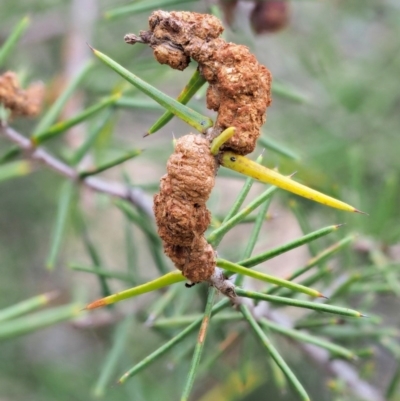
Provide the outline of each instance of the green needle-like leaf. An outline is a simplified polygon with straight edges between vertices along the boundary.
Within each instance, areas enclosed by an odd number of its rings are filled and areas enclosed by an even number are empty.
[[[271,198],[262,204],[259,210],[251,233],[244,252],[243,257],[245,259],[250,257],[253,251],[257,241],[259,237],[262,226],[266,219],[267,212],[270,205]]]
[[[241,260],[238,264],[245,267],[252,267],[257,265],[265,261],[273,258],[305,244],[308,243],[337,230],[341,225],[333,225],[315,231],[288,243],[281,246],[247,259]],[[290,280],[293,278],[289,277],[288,280]]]
[[[307,217],[305,212],[301,209],[299,204],[296,200],[292,199],[289,202],[289,206],[292,211],[297,219],[298,222],[302,232],[305,234],[311,231],[310,223]],[[317,244],[316,244],[312,242],[307,243],[307,244],[309,251],[312,256],[315,256],[319,251]]]
[[[361,280],[361,274],[359,273],[355,273],[351,275],[340,285],[330,294],[329,299],[332,300],[336,298],[340,297],[347,293],[353,285],[355,283]]]
[[[103,397],[110,382],[114,380],[115,373],[120,360],[126,351],[125,350],[128,341],[128,337],[133,320],[131,316],[127,316],[123,321],[119,323],[114,332],[112,346],[108,354],[102,367],[100,375],[96,384],[93,390],[93,395],[98,398]]]
[[[78,228],[80,234],[82,238],[83,244],[92,262],[94,271],[100,268],[103,264],[98,250],[92,240],[89,234],[84,216],[79,209],[75,210],[76,221]],[[110,295],[112,293],[109,286],[105,275],[99,274],[97,275],[103,297]]]
[[[115,199],[114,203],[124,214],[130,221],[134,223],[152,240],[156,242],[161,242],[161,240],[157,234],[152,223],[150,226],[147,221],[146,221],[138,215],[133,207],[127,202],[119,199]]]
[[[188,314],[190,315],[176,316],[169,318],[160,318],[155,321],[151,323],[151,327],[158,328],[174,328],[178,327],[185,326],[192,323],[200,317],[201,319],[202,315],[200,314],[192,314],[194,315]],[[235,321],[242,319],[240,314],[236,313],[221,313],[214,317],[213,316],[213,321],[217,323],[223,323]]]
[[[397,359],[397,365],[396,369],[395,369],[389,384],[386,391],[386,400],[391,401],[396,399],[397,390],[399,386],[400,378],[400,362],[398,357]]]
[[[76,75],[68,84],[61,94],[53,104],[47,111],[40,120],[37,125],[33,133],[33,137],[34,136],[40,133],[48,130],[55,122],[58,116],[59,116],[67,102],[73,93],[78,87],[89,72],[93,65],[93,61],[88,61]]]
[[[33,332],[46,327],[51,326],[63,321],[69,320],[78,316],[81,312],[81,305],[71,304],[35,313],[27,316],[5,322],[0,325],[0,340],[4,340]]]
[[[301,268],[296,270],[287,277],[287,280],[293,280],[298,277],[309,271],[313,267],[325,261],[344,247],[350,244],[354,239],[354,235],[349,235],[337,243],[329,247],[311,259],[309,261],[306,265]],[[274,293],[278,289],[274,288],[270,290],[267,292],[270,294]],[[321,269],[322,272],[330,271],[326,269]]]
[[[393,327],[365,327],[351,326],[349,327],[337,325],[338,326],[334,326],[326,327],[319,331],[322,335],[332,337],[336,339],[348,340],[352,339],[367,338],[377,337],[377,338],[386,336],[391,337],[397,337],[400,335],[400,331]]]
[[[182,394],[181,401],[187,401],[189,397],[193,385],[200,361],[205,342],[207,332],[214,302],[216,292],[215,288],[210,286],[203,318],[194,352],[190,368],[185,386]]]
[[[306,277],[305,279],[300,282],[302,285],[309,286],[313,285],[318,282],[322,280],[327,279],[327,277],[331,276],[332,272],[332,269],[328,267],[324,267],[318,269],[312,274]],[[273,288],[266,291],[266,294],[278,294],[279,296],[286,297],[292,297],[294,293],[290,290],[281,288]]]
[[[143,280],[140,279],[140,275],[138,267],[138,263],[137,258],[138,254],[138,250],[136,242],[134,238],[133,228],[128,220],[124,220],[124,238],[126,261],[126,266],[132,285],[136,285]]]
[[[266,282],[279,286],[289,288],[294,291],[301,292],[314,297],[320,297],[323,295],[318,291],[280,278],[256,271],[249,269],[223,259],[218,258],[216,262],[217,266],[225,269],[230,272],[244,275]]]
[[[104,128],[111,119],[112,119],[113,115],[110,108],[105,113],[100,119],[93,129],[90,130],[87,138],[82,144],[69,159],[72,165],[77,165],[83,158],[91,148],[102,133]]]
[[[20,316],[33,311],[42,307],[49,304],[52,300],[58,296],[58,292],[51,292],[36,296],[0,310],[0,322],[3,322],[7,320],[13,319]]]
[[[32,172],[32,164],[28,161],[14,161],[0,166],[0,182],[9,180],[18,177],[26,176]]]
[[[186,279],[180,271],[173,271],[162,276],[156,279],[135,287],[128,289],[95,301],[86,306],[87,311],[88,310],[113,304],[117,302],[150,292],[154,291],[179,282],[185,281]]]
[[[36,145],[38,145],[65,132],[65,131],[82,122],[90,118],[102,110],[107,108],[113,105],[118,99],[122,95],[116,94],[111,96],[88,108],[82,112],[70,119],[65,121],[60,122],[54,125],[48,129],[44,131],[39,132],[31,137],[32,142]]]
[[[116,8],[108,11],[103,15],[107,19],[111,19],[128,16],[129,14],[133,14],[151,10],[164,9],[170,6],[174,6],[183,3],[188,3],[196,0],[147,0],[145,1],[137,1],[133,2],[133,4]]]
[[[173,99],[138,77],[104,54],[94,49],[93,50],[94,54],[104,63],[111,68],[125,79],[144,93],[153,99],[165,108],[200,132],[204,133],[209,128],[213,126],[212,120],[207,117],[202,115]]]
[[[68,181],[63,184],[60,195],[58,206],[56,219],[51,240],[51,246],[49,255],[47,260],[46,265],[48,269],[53,269],[55,266],[62,242],[67,223],[68,222],[70,209],[74,194],[75,187],[74,182]]]
[[[317,329],[321,327],[332,325],[337,325],[342,323],[342,318],[331,318],[327,319],[326,317],[322,319],[321,318],[315,319],[308,319],[300,322],[296,322],[295,328],[298,329]]]
[[[257,241],[263,224],[265,219],[265,216],[269,207],[271,199],[268,199],[260,208],[259,213],[258,211],[257,217],[244,252],[243,257],[245,259],[250,257],[253,251]],[[235,280],[235,285],[240,286],[242,285],[243,280],[245,276],[239,274]]]
[[[279,367],[292,385],[303,401],[311,401],[306,391],[300,382],[290,368],[286,363],[278,351],[273,345],[269,339],[266,335],[262,330],[257,322],[254,318],[249,310],[245,305],[241,305],[240,310],[245,318],[248,322],[261,342],[268,352],[271,357]]]
[[[4,153],[0,156],[0,165],[8,162],[11,161],[21,154],[21,150],[18,146],[14,145],[13,145]]]
[[[24,33],[29,25],[30,21],[29,17],[26,16],[16,25],[11,33],[3,44],[0,49],[0,67],[2,67],[7,58],[11,53],[14,49],[17,43],[20,38]]]
[[[149,309],[148,314],[147,323],[150,324],[159,316],[163,313],[164,310],[170,305],[172,301],[178,293],[180,289],[177,285],[173,287],[171,287],[154,302]],[[188,325],[191,321],[187,323]]]
[[[125,382],[129,378],[133,376],[163,355],[173,347],[177,344],[181,343],[183,339],[193,332],[196,328],[200,326],[203,320],[203,317],[199,317],[199,318],[183,330],[178,334],[155,351],[133,367],[128,371],[117,381],[121,384]],[[217,304],[212,308],[212,315],[215,315],[229,305],[228,299],[224,299]]]
[[[125,154],[121,155],[121,156],[101,165],[96,167],[91,170],[89,170],[83,171],[79,173],[79,177],[82,179],[88,176],[98,174],[113,167],[117,166],[141,154],[143,152],[140,150],[135,149]]]
[[[151,100],[136,97],[132,97],[122,96],[115,104],[115,106],[120,108],[124,108],[142,110],[161,111],[165,109],[161,106],[161,105],[154,101],[150,99]]]
[[[282,334],[300,341],[316,345],[317,346],[326,349],[334,355],[348,359],[356,359],[355,353],[341,346],[332,343],[304,332],[298,330],[287,328],[272,322],[266,319],[260,319],[260,325],[273,330]]]
[[[265,135],[262,135],[258,140],[258,144],[263,147],[273,152],[293,160],[299,161],[300,160],[300,156],[296,153],[290,149],[279,143],[269,137]]]
[[[169,270],[163,251],[162,243],[160,238],[155,230],[153,221],[147,216],[142,212],[139,216],[134,210],[131,205],[124,201],[118,199],[114,201],[114,202],[117,207],[124,213],[127,218],[142,229],[146,236],[151,255],[157,268],[161,274],[166,274]]]
[[[363,317],[364,315],[357,311],[347,308],[324,304],[311,302],[271,295],[236,288],[235,290],[237,295],[258,300],[262,300],[283,305],[300,307],[317,311],[352,317]]]
[[[203,77],[199,72],[197,68],[196,70],[188,83],[178,96],[177,101],[185,105],[186,105],[196,92],[203,86],[206,81]],[[166,111],[151,127],[148,131],[146,135],[150,135],[156,132],[164,126],[173,118],[174,114],[170,111]]]
[[[219,227],[210,233],[206,240],[214,247],[218,245],[222,239],[224,235],[240,222],[254,210],[273,195],[273,194],[277,189],[277,187],[270,187],[243,209],[239,213],[235,214],[232,218],[225,222]]]
[[[398,296],[400,295],[400,284],[395,271],[386,269],[385,268],[390,262],[384,253],[378,248],[374,248],[369,252],[369,256],[373,263],[376,265],[377,269],[381,270],[386,282],[393,292],[395,294]]]
[[[123,281],[133,284],[133,281],[130,275],[125,273],[120,272],[116,272],[110,271],[101,267],[97,266],[94,268],[71,263],[68,267],[73,270],[92,274],[104,277],[109,278],[117,279]]]
[[[275,80],[274,79],[272,86],[272,90],[273,96],[281,97],[281,98],[293,101],[299,103],[311,104],[309,97],[301,93],[288,85]]]

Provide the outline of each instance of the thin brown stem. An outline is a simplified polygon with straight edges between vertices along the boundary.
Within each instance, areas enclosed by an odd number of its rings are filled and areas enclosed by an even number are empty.
[[[90,177],[80,180],[78,172],[46,151],[44,148],[35,148],[31,141],[15,130],[4,123],[0,123],[0,133],[7,139],[14,143],[25,153],[27,158],[37,161],[42,163],[52,170],[65,177],[75,181],[79,181],[84,185],[92,190],[130,201],[134,205],[142,210],[149,216],[153,216],[152,204],[151,200],[141,189],[135,188],[131,188],[116,182],[109,182],[97,177]]]

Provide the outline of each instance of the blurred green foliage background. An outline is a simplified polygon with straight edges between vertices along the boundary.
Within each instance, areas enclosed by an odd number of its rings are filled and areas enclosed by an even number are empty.
[[[400,261],[400,156],[400,3],[396,0],[289,0],[290,20],[285,28],[276,33],[254,35],[248,20],[252,2],[240,2],[233,26],[226,31],[227,40],[248,45],[260,61],[271,70],[277,88],[262,134],[299,155],[296,161],[270,151],[266,152],[266,165],[277,166],[284,173],[297,172],[298,179],[310,186],[342,199],[368,213],[369,217],[345,214],[296,198],[312,229],[332,223],[347,223],[340,235],[356,231],[359,235],[358,247],[381,250],[394,265]],[[31,25],[5,67],[18,72],[25,82],[42,79],[48,86],[47,101],[53,101],[76,63],[91,57],[84,43],[88,42],[149,82],[176,97],[194,70],[178,72],[156,64],[149,48],[129,47],[122,41],[125,33],[147,29],[148,11],[113,20],[105,20],[101,14],[127,1],[111,1],[3,0],[0,4],[0,44],[23,16],[30,15]],[[61,257],[54,271],[49,272],[45,267],[61,182],[58,176],[45,168],[38,168],[32,175],[0,183],[0,308],[49,290],[58,289],[62,293],[56,302],[61,304],[72,298],[88,301],[101,295],[96,280],[67,268],[68,262],[88,259],[75,229],[70,226]],[[114,320],[106,313],[97,315],[92,326],[86,320],[79,325],[61,324],[27,336],[0,343],[0,401],[88,400],[96,397],[92,392],[112,339]],[[160,110],[121,110],[113,137],[104,134],[96,145],[96,156],[100,161],[106,152],[117,152],[125,148],[145,149],[143,156],[127,163],[124,168],[133,183],[147,185],[154,192],[172,148],[171,134],[179,136],[189,131],[185,124],[175,121],[151,138],[143,138],[143,134],[159,115]],[[178,399],[190,363],[180,355],[188,352],[191,340],[124,386],[108,388],[105,400],[139,400]],[[109,208],[110,200],[85,193],[82,200],[92,239],[101,250],[104,265],[124,266],[124,226],[121,215]],[[266,366],[250,337],[223,362],[202,376],[195,398],[206,401],[207,389],[218,383],[234,382],[236,368],[245,361],[248,377]],[[83,106],[121,84],[120,78],[97,62],[80,89],[81,93],[75,101]],[[155,348],[164,337],[149,330],[140,321],[134,321],[126,354],[120,362],[122,370]],[[304,369],[304,356],[291,354],[296,372],[320,400],[345,399],[338,390],[328,394],[323,388],[324,380],[311,368]],[[376,367],[363,366],[365,377],[379,387],[388,385],[394,365],[391,356],[384,352]],[[290,394],[277,394],[268,378],[248,393],[237,394],[223,400],[296,399]],[[398,325],[398,298],[382,296],[375,307],[390,324]],[[211,202],[216,211],[224,212],[228,191],[230,204],[238,189],[224,186],[229,179],[221,179]],[[76,137],[58,139],[49,144],[49,149],[62,157],[79,141],[79,132]],[[147,249],[137,256],[143,278],[152,278],[157,274],[150,261]],[[198,1],[178,5],[173,8],[207,12],[212,2]],[[277,208],[284,217],[288,212],[289,195],[279,194]],[[154,295],[128,303],[124,310],[140,310]],[[24,119],[12,124],[22,133],[28,133],[32,123]],[[211,116],[205,108],[203,99],[194,99],[192,107]],[[122,181],[122,168],[105,174],[107,178]],[[216,327],[210,338],[223,339],[224,333]],[[6,151],[8,142],[0,137],[0,149]],[[145,96],[132,90],[133,95],[147,103]],[[237,255],[228,242],[223,249]],[[351,266],[355,258],[348,253],[345,257]],[[375,263],[365,256],[364,264]],[[139,244],[144,240],[135,232]],[[278,232],[273,240],[281,241]],[[274,376],[269,367],[267,377]]]

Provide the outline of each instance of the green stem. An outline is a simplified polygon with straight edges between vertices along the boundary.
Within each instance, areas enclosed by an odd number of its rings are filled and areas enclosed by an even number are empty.
[[[193,356],[189,372],[187,378],[183,393],[181,397],[181,401],[187,401],[194,383],[195,377],[198,370],[199,365],[201,357],[205,342],[207,332],[214,302],[216,291],[215,287],[209,287],[208,296],[203,318]]]
[[[200,73],[198,69],[196,69],[188,84],[185,87],[178,96],[177,101],[185,105],[186,105],[196,92],[203,86],[206,81]],[[166,111],[151,127],[148,131],[146,135],[151,135],[160,129],[164,126],[173,118],[174,114],[170,111]]]
[[[240,305],[240,310],[245,318],[248,322],[258,338],[266,349],[271,357],[279,367],[292,385],[303,401],[311,401],[306,391],[300,382],[277,350],[266,335],[262,330],[252,315],[248,308],[244,305]]]
[[[281,246],[247,259],[237,262],[241,265],[245,267],[252,267],[261,263],[265,261],[273,258],[288,251],[315,240],[316,239],[326,235],[333,232],[337,230],[341,225],[332,225],[313,232]],[[288,280],[292,280],[291,276]]]
[[[30,18],[26,16],[15,26],[11,33],[3,44],[0,49],[0,66],[1,68],[6,59],[13,50],[21,36],[22,36],[28,27],[30,22]]]
[[[304,342],[316,345],[317,346],[326,349],[334,355],[348,359],[356,359],[356,355],[351,351],[341,346],[332,343],[317,337],[311,335],[307,333],[301,332],[298,330],[288,328],[281,326],[266,319],[261,319],[260,322],[261,325],[292,338]]]
[[[131,276],[130,275],[125,273],[117,272],[110,271],[99,266],[97,266],[94,268],[71,263],[73,264],[69,264],[69,268],[73,270],[92,274],[104,277],[116,279],[123,281],[128,282],[132,284],[133,281]]]
[[[58,296],[58,292],[50,292],[27,299],[9,307],[3,308],[5,309],[0,310],[0,322],[3,322],[7,320],[13,319],[20,316],[33,311],[43,306],[48,305],[51,300]]]
[[[14,338],[21,335],[27,334],[46,327],[51,326],[63,321],[72,319],[81,313],[81,306],[76,304],[70,304],[35,313],[30,315],[4,322],[0,326],[0,340],[4,340],[10,338]]]
[[[210,234],[207,238],[208,242],[215,248],[220,242],[225,234],[229,231],[242,220],[250,214],[254,210],[272,196],[277,189],[276,187],[270,187],[254,200],[246,207],[232,217],[232,218],[225,222],[219,227],[210,233]]]
[[[97,398],[103,397],[110,382],[113,378],[118,365],[125,352],[126,347],[131,326],[133,320],[131,316],[127,316],[122,322],[121,321],[115,329],[113,337],[112,346],[108,354],[102,367],[100,375],[96,384],[93,390],[93,395]]]
[[[72,201],[74,197],[75,187],[75,183],[72,181],[68,181],[63,184],[60,195],[58,206],[56,219],[51,242],[51,246],[49,255],[47,259],[46,265],[48,269],[53,269],[55,266],[62,242],[69,217]]]
[[[79,177],[82,179],[92,175],[98,174],[104,171],[121,164],[141,154],[143,152],[140,150],[134,150],[122,155],[117,158],[103,164],[94,168],[91,170],[83,171],[79,173]]]
[[[181,273],[180,271],[173,271],[162,276],[156,279],[143,284],[108,296],[95,301],[85,307],[88,310],[104,306],[113,304],[117,302],[150,292],[154,291],[173,284],[187,280]]]
[[[197,327],[201,325],[203,318],[201,317],[195,321],[170,340],[144,359],[133,367],[128,371],[117,381],[121,384],[125,382],[129,378],[133,376],[163,355],[173,347],[178,344],[186,337],[194,331]],[[212,309],[212,316],[216,314],[229,305],[229,299],[225,299],[216,304]]]
[[[68,84],[61,94],[57,99],[47,111],[40,120],[37,125],[33,132],[33,136],[37,135],[42,132],[47,131],[56,120],[59,115],[62,111],[65,105],[74,92],[87,75],[93,66],[93,62],[89,60],[82,68],[72,80]]]
[[[325,312],[344,316],[355,317],[364,317],[361,313],[355,310],[350,309],[336,306],[305,301],[290,298],[286,298],[272,295],[265,294],[257,292],[236,288],[235,290],[237,295],[245,297],[262,301],[266,301],[283,305],[292,306],[315,310],[321,312]]]
[[[31,138],[32,142],[36,145],[38,145],[65,132],[65,131],[82,122],[88,119],[100,111],[109,107],[115,103],[121,95],[120,94],[116,94],[111,96],[88,108],[82,112],[70,119],[65,121],[60,122],[52,126],[46,130],[33,134]]]
[[[93,49],[94,54],[105,64],[111,68],[121,76],[144,93],[153,99],[166,109],[200,132],[205,133],[207,129],[212,127],[213,123],[211,119],[191,109],[165,94],[141,79],[104,54],[97,50]]]
[[[217,266],[225,269],[231,272],[244,275],[266,282],[291,289],[291,290],[301,292],[314,297],[321,297],[322,295],[319,291],[312,289],[306,287],[296,283],[263,273],[253,270],[248,269],[239,265],[228,261],[223,259],[218,258],[216,262]]]

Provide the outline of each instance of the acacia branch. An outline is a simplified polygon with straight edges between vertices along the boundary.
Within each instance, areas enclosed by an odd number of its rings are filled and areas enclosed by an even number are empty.
[[[130,188],[117,182],[108,182],[102,179],[95,177],[88,177],[80,180],[78,172],[68,165],[59,160],[42,148],[36,148],[29,139],[25,137],[4,123],[0,123],[0,133],[6,138],[18,146],[26,154],[28,158],[42,163],[52,170],[65,177],[81,183],[92,190],[127,200],[142,210],[150,216],[153,216],[152,203],[148,196],[141,190],[137,188]],[[384,401],[384,397],[381,394],[378,389],[361,379],[357,372],[351,364],[338,360],[331,360],[328,352],[310,344],[297,343],[298,346],[310,360],[322,367],[325,372],[342,380],[346,383],[353,394],[358,396],[367,401]],[[255,307],[253,302],[246,302],[247,307],[248,306],[257,320],[263,317],[287,327],[294,327],[289,318],[281,313],[271,310],[264,302]],[[242,298],[240,302],[245,302]]]
[[[7,125],[3,121],[0,125],[0,133],[7,139],[14,143],[26,154],[29,159],[43,163],[50,169],[71,180],[81,183],[92,190],[130,201],[130,202],[150,216],[153,216],[152,203],[148,196],[140,188],[131,188],[116,182],[109,182],[97,177],[89,177],[81,179],[77,171],[73,168],[55,157],[42,148],[36,148],[32,142],[27,138]]]

